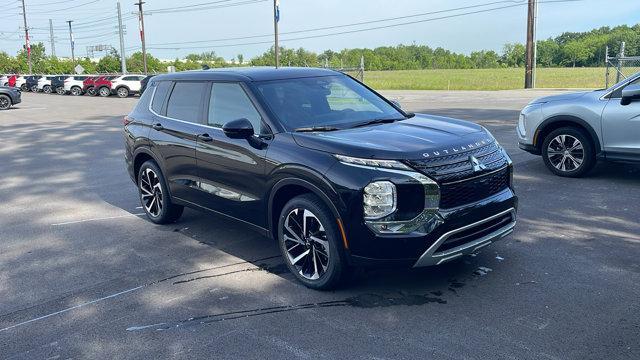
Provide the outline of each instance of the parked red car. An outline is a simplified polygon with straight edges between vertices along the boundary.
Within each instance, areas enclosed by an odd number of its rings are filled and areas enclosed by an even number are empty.
[[[94,88],[95,94],[99,95],[103,97],[107,97],[111,95],[111,89],[112,85],[111,80],[117,77],[118,76],[102,76],[95,80],[94,84]]]
[[[88,94],[92,96],[96,96],[95,87],[95,81],[102,77],[98,76],[88,76],[83,82],[83,93]]]
[[[8,78],[8,86],[10,87],[14,87],[16,86],[16,82],[18,75],[17,75],[13,74],[15,75],[10,75]]]

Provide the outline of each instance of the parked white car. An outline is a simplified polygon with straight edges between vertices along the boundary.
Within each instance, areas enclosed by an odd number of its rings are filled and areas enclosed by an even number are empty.
[[[39,79],[38,78],[37,87],[37,91],[41,91],[45,93],[49,94],[52,92],[51,81],[54,77],[55,76],[44,76]]]
[[[8,81],[9,77],[6,75],[0,75],[0,86],[8,86]]]
[[[83,94],[83,84],[84,80],[86,80],[88,76],[70,76],[64,80],[64,87],[65,93],[69,93],[75,96],[79,96]]]
[[[125,98],[132,94],[136,94],[140,92],[142,86],[140,81],[145,78],[145,75],[133,74],[128,74],[126,75],[119,76],[111,80],[112,85],[111,89],[113,93],[117,94],[121,98]]]
[[[26,90],[24,87],[26,83],[26,76],[28,75],[21,75],[16,77],[16,83],[15,87],[19,88],[24,91]]]

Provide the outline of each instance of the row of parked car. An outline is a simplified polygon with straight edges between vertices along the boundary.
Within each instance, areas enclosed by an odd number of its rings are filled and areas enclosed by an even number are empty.
[[[113,95],[123,98],[136,94],[141,94],[144,90],[148,81],[152,76],[137,74],[113,75],[24,75],[6,74],[0,76],[0,86],[14,87],[19,88],[24,92],[28,91],[33,92],[40,92],[49,94],[54,93],[61,95],[70,94],[76,96],[87,94],[93,96],[99,95],[103,97],[107,97]]]

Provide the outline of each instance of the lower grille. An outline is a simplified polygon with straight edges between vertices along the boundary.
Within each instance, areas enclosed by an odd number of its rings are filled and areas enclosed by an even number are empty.
[[[452,249],[483,237],[505,226],[513,221],[512,214],[506,214],[502,216],[477,226],[455,234],[450,237],[436,250],[436,254],[441,252],[445,252]]]
[[[505,189],[509,186],[510,176],[510,168],[506,167],[496,172],[477,178],[455,183],[443,184],[440,189],[441,193],[440,208],[448,209],[479,201],[496,194]]]

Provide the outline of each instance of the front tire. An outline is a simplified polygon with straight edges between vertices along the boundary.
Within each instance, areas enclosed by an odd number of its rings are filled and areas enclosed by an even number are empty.
[[[86,91],[86,93],[90,96],[95,96],[96,94],[96,92],[94,87],[89,87]]]
[[[554,174],[564,177],[582,177],[592,169],[596,162],[595,149],[589,137],[584,131],[571,127],[566,127],[557,129],[548,134],[545,139],[542,146],[542,154],[545,164]]]
[[[347,266],[336,219],[323,201],[313,194],[305,194],[292,199],[282,209],[278,224],[278,240],[281,253],[288,268],[301,283],[310,288],[320,290],[328,290],[336,287],[341,282]]]
[[[59,95],[65,95],[66,93],[66,91],[63,86],[58,86],[56,89],[56,93]]]
[[[46,84],[43,88],[43,92],[47,94],[51,94],[52,93],[52,89],[51,86],[47,85]]]
[[[181,216],[185,207],[179,205],[173,204],[166,183],[164,176],[156,163],[150,160],[144,163],[140,168],[138,172],[138,188],[142,206],[149,220],[157,224],[166,224],[176,222]]]
[[[37,85],[33,85],[30,89],[31,92],[37,93],[38,91],[38,89]]]
[[[12,103],[11,99],[6,95],[0,94],[0,110],[7,110],[11,107]]]

